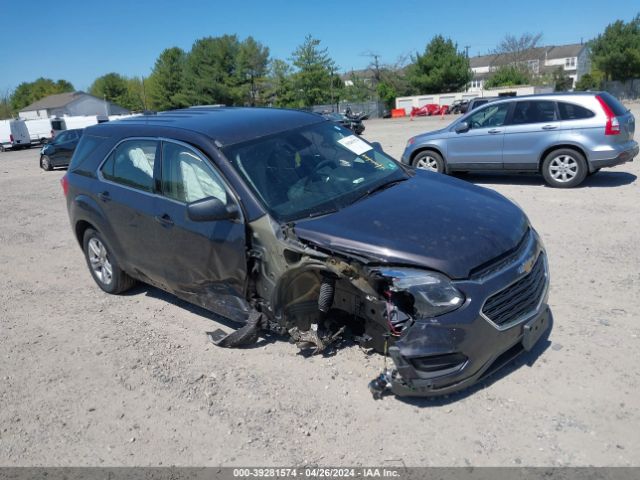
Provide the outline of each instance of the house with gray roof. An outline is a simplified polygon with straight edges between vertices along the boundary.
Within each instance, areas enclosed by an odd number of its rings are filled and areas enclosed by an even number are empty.
[[[71,116],[100,115],[104,116],[126,114],[130,113],[130,111],[112,102],[107,101],[81,91],[77,91],[51,95],[41,99],[22,109],[19,113],[19,118],[25,120],[41,119],[54,117]]]
[[[533,75],[540,75],[551,74],[559,68],[573,81],[573,86],[584,74],[590,73],[591,67],[588,45],[580,43],[564,45],[538,47],[529,51],[523,60]],[[496,54],[470,57],[470,66],[474,74],[469,88],[469,92],[481,92],[484,88],[484,82],[500,67],[514,62],[508,55]]]

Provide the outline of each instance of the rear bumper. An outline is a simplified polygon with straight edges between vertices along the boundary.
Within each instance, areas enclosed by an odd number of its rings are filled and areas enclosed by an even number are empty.
[[[636,142],[632,147],[625,150],[620,153],[615,157],[610,159],[596,160],[591,160],[590,164],[593,170],[601,168],[610,167],[616,166],[628,162],[633,161],[634,157],[638,155],[640,148]]]

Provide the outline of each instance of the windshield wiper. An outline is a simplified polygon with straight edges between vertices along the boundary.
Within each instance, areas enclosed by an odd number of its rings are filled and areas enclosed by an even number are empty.
[[[372,188],[367,190],[360,196],[356,199],[354,203],[372,195],[373,194],[380,191],[385,190],[397,184],[407,180],[407,178],[401,178],[399,179],[393,180],[376,186]]]
[[[337,212],[340,209],[336,207],[332,207],[326,209],[315,211],[310,213],[306,218],[312,218],[321,216]]]

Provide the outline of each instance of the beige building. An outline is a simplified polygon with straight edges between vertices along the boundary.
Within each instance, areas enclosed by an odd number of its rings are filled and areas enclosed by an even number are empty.
[[[569,44],[565,45],[539,47],[531,50],[526,60],[527,66],[534,75],[551,74],[559,68],[572,79],[574,85],[586,73],[590,73],[591,67],[588,48],[586,44]],[[497,68],[509,64],[508,59],[499,54],[470,57],[470,66],[474,76],[469,86],[468,90],[477,94],[484,90],[485,82]]]

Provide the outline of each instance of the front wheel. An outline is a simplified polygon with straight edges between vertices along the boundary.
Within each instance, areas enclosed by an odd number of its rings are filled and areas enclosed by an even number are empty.
[[[85,231],[83,242],[83,247],[88,267],[94,280],[103,291],[112,294],[119,294],[129,289],[134,285],[135,281],[130,277],[120,268],[116,259],[111,250],[98,232],[90,228]]]
[[[50,158],[46,155],[42,155],[40,161],[40,166],[43,170],[48,171],[54,170],[53,169],[53,167],[51,163]]]
[[[545,180],[550,187],[561,188],[571,188],[576,186],[583,182],[588,173],[588,169],[586,161],[583,155],[576,151],[571,149],[559,149],[552,152],[545,157],[542,166],[542,173]]]
[[[432,151],[428,150],[420,153],[416,156],[413,162],[413,166],[419,169],[423,169],[428,170],[439,173],[443,173],[445,170],[445,166],[444,161],[442,157],[439,153]]]

